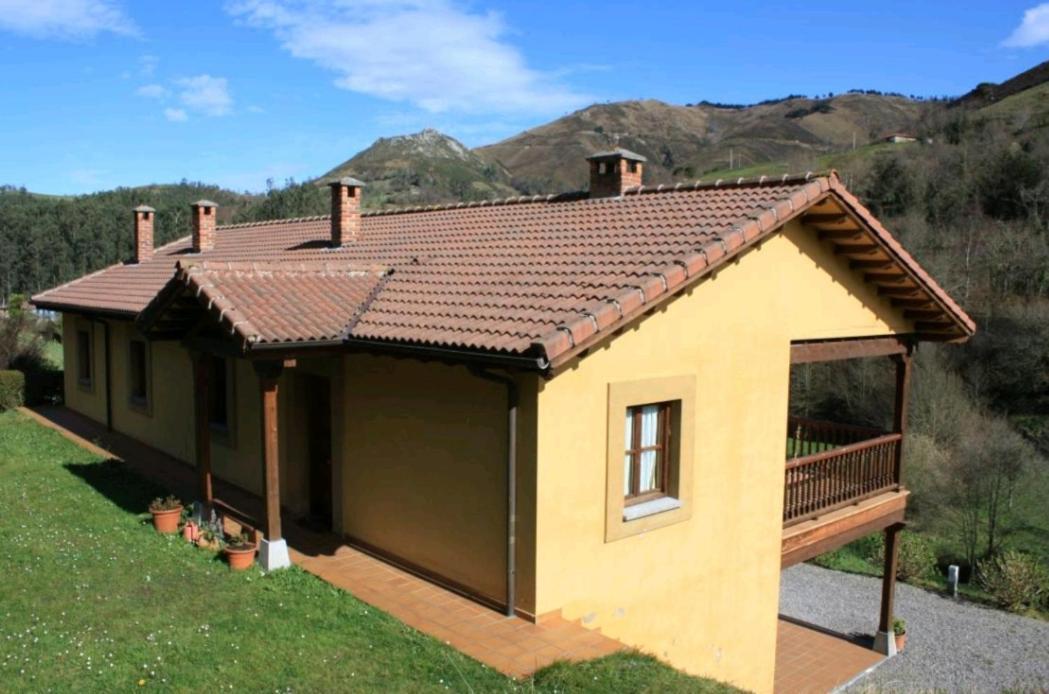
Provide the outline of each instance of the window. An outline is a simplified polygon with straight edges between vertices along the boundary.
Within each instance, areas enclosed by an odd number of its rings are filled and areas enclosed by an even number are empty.
[[[608,394],[605,542],[611,542],[688,520],[692,513],[693,458],[696,421],[696,380],[693,374],[609,383]]]
[[[230,414],[229,410],[230,396],[230,388],[229,367],[225,358],[217,356],[210,356],[210,370],[208,387],[207,391],[209,403],[208,408],[210,425],[214,428],[226,432],[230,431]]]
[[[129,343],[129,400],[132,406],[141,409],[147,409],[149,404],[149,394],[150,388],[148,347],[145,341],[140,339],[132,339]]]
[[[90,329],[78,329],[77,334],[76,346],[77,348],[77,373],[78,383],[85,388],[90,389],[93,384],[92,354],[91,333]]]
[[[671,402],[627,407],[624,425],[624,495],[626,504],[631,505],[668,495],[670,475]]]
[[[630,161],[629,164],[629,169],[630,173],[637,173],[638,169],[638,162],[634,161]]]

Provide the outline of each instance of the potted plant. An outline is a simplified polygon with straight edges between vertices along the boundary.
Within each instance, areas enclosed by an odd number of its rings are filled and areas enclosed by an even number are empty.
[[[242,571],[250,568],[255,558],[256,546],[251,540],[248,534],[244,532],[239,533],[231,536],[224,543],[224,552],[231,569],[237,571]]]
[[[897,618],[893,620],[893,630],[895,637],[896,651],[901,653],[904,649],[907,641],[906,624],[903,619]]]
[[[198,530],[197,546],[206,549],[217,551],[222,548],[224,534],[221,522],[217,520],[213,520],[200,526]]]
[[[159,533],[176,533],[179,528],[179,523],[183,509],[182,503],[173,494],[163,498],[157,497],[150,503],[149,510],[152,515],[155,528]]]
[[[200,537],[201,531],[200,526],[195,519],[190,518],[185,521],[182,530],[183,537],[187,542],[196,543]]]

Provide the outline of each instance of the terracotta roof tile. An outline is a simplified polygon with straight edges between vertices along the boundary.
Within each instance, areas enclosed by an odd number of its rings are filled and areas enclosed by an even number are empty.
[[[973,322],[832,175],[636,188],[621,197],[591,199],[583,195],[542,196],[363,214],[359,240],[336,249],[330,248],[328,216],[218,227],[214,249],[194,255],[187,237],[160,249],[145,263],[116,265],[35,296],[36,305],[61,310],[107,311],[132,317],[143,311],[170,282],[197,283],[224,311],[222,320],[248,343],[323,340],[345,337],[531,355],[557,361],[713,270],[724,261],[830,195],[861,219],[885,248],[936,300],[964,337],[974,330]]]

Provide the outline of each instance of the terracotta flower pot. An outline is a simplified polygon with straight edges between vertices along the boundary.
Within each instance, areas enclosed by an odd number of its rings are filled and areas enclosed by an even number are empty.
[[[177,532],[180,518],[183,508],[180,506],[172,509],[159,511],[151,511],[155,528],[158,532],[168,534]]]
[[[907,638],[907,633],[895,635],[896,651],[901,653],[904,649],[906,644]]]
[[[186,541],[192,543],[196,543],[200,536],[200,528],[194,521],[188,521],[183,528],[183,536]]]
[[[250,568],[254,561],[256,550],[256,546],[253,544],[250,545],[236,546],[227,546],[224,551],[231,570],[242,571]]]

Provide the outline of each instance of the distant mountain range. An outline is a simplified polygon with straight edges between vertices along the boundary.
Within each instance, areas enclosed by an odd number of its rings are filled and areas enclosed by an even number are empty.
[[[859,91],[819,98],[793,96],[752,105],[698,104],[674,105],[655,100],[627,101],[593,105],[499,142],[471,149],[446,134],[429,129],[409,135],[384,138],[308,183],[315,185],[339,176],[352,175],[367,182],[365,202],[370,207],[414,205],[574,190],[586,187],[586,155],[619,146],[644,154],[649,159],[645,181],[654,184],[739,173],[815,170],[836,162],[854,150],[865,151],[890,133],[921,134],[925,123],[943,112],[958,108],[992,117],[1025,117],[1024,125],[1045,123],[1049,114],[1049,65],[1047,61],[1000,84],[983,83],[954,101],[923,101],[899,95]],[[237,209],[251,213],[252,196],[237,196]],[[318,211],[323,196],[306,195],[308,211]],[[287,210],[287,205],[276,205],[273,212]],[[251,218],[268,215],[256,209]]]

